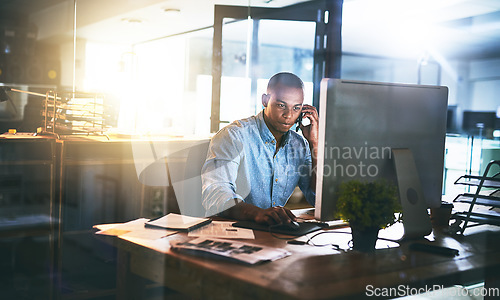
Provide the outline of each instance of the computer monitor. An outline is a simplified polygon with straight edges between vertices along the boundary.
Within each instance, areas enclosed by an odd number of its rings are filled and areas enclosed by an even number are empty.
[[[403,208],[404,222],[426,222],[427,208],[440,206],[442,193],[448,91],[447,87],[357,81],[337,79],[324,79],[321,83],[319,114],[319,146],[317,164],[316,206],[315,217],[321,220],[335,220],[335,207],[339,185],[343,182],[355,179],[365,181],[380,179],[388,180],[399,186],[399,193]],[[409,158],[394,155],[395,149],[409,149],[404,153],[409,153]],[[412,216],[413,212],[406,212],[406,210],[419,211],[420,216]]]
[[[496,121],[497,116],[495,111],[464,111],[463,114],[462,127],[465,133],[476,136],[484,136],[491,132],[495,129]]]
[[[458,131],[457,128],[456,124],[457,120],[457,106],[455,105],[451,105],[453,106],[448,106],[447,115],[447,133],[455,133]]]

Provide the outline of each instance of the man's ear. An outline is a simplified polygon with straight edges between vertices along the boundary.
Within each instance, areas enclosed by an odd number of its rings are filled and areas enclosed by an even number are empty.
[[[268,94],[263,94],[262,97],[262,105],[265,107],[267,107],[270,97],[270,95]]]

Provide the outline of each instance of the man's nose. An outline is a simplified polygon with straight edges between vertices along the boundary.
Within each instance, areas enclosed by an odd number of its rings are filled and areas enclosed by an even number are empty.
[[[285,109],[283,113],[283,117],[285,118],[289,118],[293,115],[293,111],[290,109]]]

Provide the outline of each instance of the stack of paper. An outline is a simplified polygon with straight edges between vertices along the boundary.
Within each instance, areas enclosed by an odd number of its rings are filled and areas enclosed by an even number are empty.
[[[189,232],[188,235],[190,237],[209,237],[213,238],[246,239],[255,239],[255,234],[254,236],[253,230],[249,229],[233,227],[232,224],[235,222],[229,221],[214,221],[208,225],[194,230]]]
[[[220,239],[206,238],[199,238],[185,242],[172,242],[171,245],[172,249],[181,252],[204,256],[215,256],[233,261],[237,261],[252,265],[264,262],[276,260],[290,255],[292,253],[280,248],[275,248],[259,245],[255,245],[247,243]]]

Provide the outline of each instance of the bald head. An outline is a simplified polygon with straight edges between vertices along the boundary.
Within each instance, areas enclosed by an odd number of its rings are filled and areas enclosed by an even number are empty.
[[[302,81],[299,77],[292,73],[286,72],[281,72],[272,76],[269,80],[267,88],[267,93],[270,94],[274,91],[275,93],[278,88],[282,88],[284,87],[302,89],[303,91],[304,85]]]

